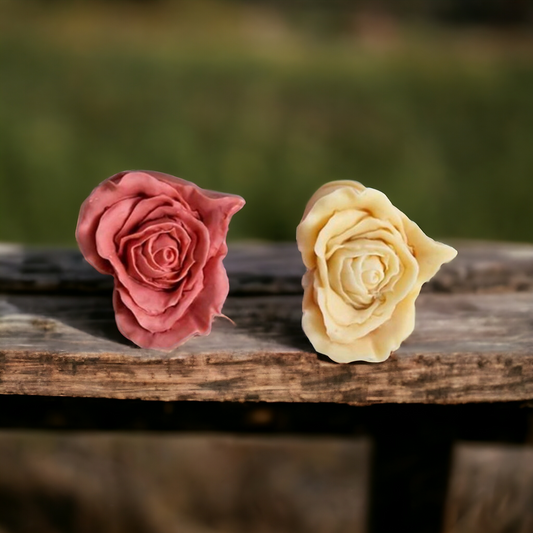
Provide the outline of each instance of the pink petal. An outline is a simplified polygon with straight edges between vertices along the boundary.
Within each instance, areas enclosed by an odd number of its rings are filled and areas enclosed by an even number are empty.
[[[238,196],[205,190],[188,181],[165,174],[149,171],[131,171],[117,174],[102,183],[94,190],[81,207],[76,234],[81,251],[89,262],[98,270],[115,275],[114,303],[117,323],[121,331],[140,346],[166,348],[178,345],[191,336],[208,333],[214,316],[220,313],[229,289],[228,279],[221,261],[228,251],[225,241],[231,216],[244,206],[244,200]]]
[[[185,210],[190,211],[187,206],[178,201],[163,195],[159,195],[154,197],[142,198],[138,202],[116,237],[118,241],[128,235],[137,231],[140,225],[154,219],[161,218],[166,214],[171,218],[175,218]],[[163,213],[158,209],[163,208]]]
[[[99,271],[105,273],[112,273],[113,269],[109,262],[109,258],[115,255],[117,250],[114,240],[114,236],[121,228],[124,222],[128,217],[135,205],[139,200],[136,198],[121,198],[112,205],[103,213],[94,229],[94,232],[90,238],[84,238],[84,231],[88,231],[89,225],[86,220],[82,223],[80,233],[78,233],[78,241],[82,252],[86,260]]]
[[[204,271],[206,283],[202,290],[184,315],[169,326],[165,331],[152,331],[141,326],[132,312],[123,303],[119,294],[115,291],[113,300],[116,317],[117,326],[123,335],[131,340],[140,347],[170,350],[182,344],[194,336],[208,334],[211,330],[213,318],[220,314],[229,290],[229,284],[226,272],[220,257],[215,257],[209,261]]]
[[[135,313],[139,310],[151,316],[162,314],[168,307],[176,305],[181,296],[181,292],[155,292],[132,278],[121,261],[116,256],[109,259],[115,268],[116,280],[123,286],[120,290],[124,302]],[[196,246],[188,253],[192,260],[188,264],[187,276],[189,280],[185,289],[189,290],[189,286],[199,278],[203,268],[206,263],[209,250],[209,236],[204,226],[198,223],[197,227],[191,228],[196,234]],[[168,222],[163,224],[150,226],[144,230],[153,231],[157,230],[168,231],[174,226],[175,222]],[[135,236],[131,236],[126,239],[135,239]],[[126,290],[129,294],[125,295]]]
[[[165,350],[170,350],[184,343],[191,338],[202,333],[198,333],[194,324],[190,323],[188,329],[184,326],[180,326],[180,330],[171,330],[161,333],[153,333],[141,327],[138,323],[134,315],[121,301],[117,293],[114,293],[113,300],[117,327],[124,337],[128,338],[141,348]]]
[[[113,262],[116,257],[118,252],[115,240],[115,236],[121,228],[125,220],[127,219],[138,200],[137,198],[125,198],[118,201],[104,212],[97,227],[95,235],[96,250],[100,258],[109,260],[114,267]]]
[[[150,247],[153,237],[146,241],[134,243],[132,246],[126,246],[126,250],[129,274],[131,268],[140,273],[140,281],[146,281],[152,279],[162,279],[167,282],[177,283],[183,279],[188,273],[190,268],[195,261],[193,254],[188,252],[191,245],[196,246],[196,238],[192,239],[181,227],[175,226],[169,232],[175,240],[178,252],[175,261],[168,264],[163,268],[155,262],[152,256],[153,252]]]
[[[130,309],[135,316],[142,327],[153,332],[158,332],[163,331],[169,328],[187,312],[191,304],[198,295],[204,289],[204,276],[201,270],[196,275],[189,280],[187,284],[184,282],[178,285],[175,290],[170,293],[163,291],[157,291],[151,290],[151,309],[161,308],[161,312],[149,312],[145,308],[140,306],[132,297],[129,291],[116,281],[115,290],[119,294],[123,304]],[[174,303],[171,305],[167,305],[170,300]]]
[[[237,195],[221,193],[200,188],[195,184],[173,176],[159,172],[151,171],[151,175],[160,179],[173,186],[190,208],[198,211],[201,219],[208,229],[211,237],[211,246],[212,256],[216,254],[221,246],[225,246],[225,241],[228,230],[231,217],[245,205],[244,199]]]

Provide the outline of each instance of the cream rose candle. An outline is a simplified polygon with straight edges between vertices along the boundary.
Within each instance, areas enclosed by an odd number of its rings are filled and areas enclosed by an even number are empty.
[[[435,241],[424,234],[420,228],[390,202],[385,194],[354,181],[334,181],[321,187],[309,201],[297,230],[297,243],[307,270],[302,281],[304,290],[302,328],[317,351],[340,363],[356,361],[380,362],[387,359],[413,331],[415,324],[415,301],[423,284],[433,277],[443,263],[451,261],[458,253],[452,247]]]

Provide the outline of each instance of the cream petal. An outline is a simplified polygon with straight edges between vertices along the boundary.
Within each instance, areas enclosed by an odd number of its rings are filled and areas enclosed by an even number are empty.
[[[442,264],[455,258],[456,250],[427,237],[418,226],[397,209],[383,193],[354,182],[337,181],[322,186],[309,201],[297,231],[298,246],[308,270],[302,281],[304,289],[302,327],[316,350],[339,362],[363,361],[378,362],[385,360],[413,331],[415,323],[415,301],[423,284],[435,274]]]
[[[340,229],[342,223],[346,223],[345,230],[350,228],[345,212],[361,217],[365,215],[384,223],[388,223],[401,233],[402,237],[406,240],[403,224],[403,215],[390,201],[383,193],[374,189],[367,188],[362,191],[351,187],[343,186],[335,189],[330,193],[320,197],[309,210],[297,228],[297,240],[305,264],[309,269],[314,267],[313,251],[319,235],[331,218],[337,218],[338,222],[330,224],[331,229],[327,229],[327,235],[333,236],[341,233]]]
[[[302,258],[306,267],[310,269],[314,268],[316,264],[314,250],[316,241],[319,234],[334,213],[353,209],[354,200],[360,194],[356,189],[348,187],[340,187],[330,193],[323,196],[317,200],[307,213],[298,226],[296,231],[298,247],[302,254]]]
[[[403,341],[410,336],[414,329],[415,325],[415,301],[420,291],[420,287],[415,287],[412,292],[396,306],[391,318],[376,330],[372,332],[369,336],[372,342],[374,349],[373,353],[375,360],[366,359],[371,362],[380,362],[385,360],[389,357],[390,353],[398,349]]]
[[[404,225],[409,243],[414,250],[416,259],[419,265],[419,282],[422,284],[430,280],[437,272],[443,264],[449,262],[455,258],[457,254],[456,250],[450,246],[436,241],[429,237],[421,230],[419,226],[404,215]]]
[[[415,286],[418,276],[418,266],[404,242],[400,241],[396,243],[395,250],[403,267],[402,271],[392,285],[392,290],[384,290],[377,299],[378,305],[373,305],[368,309],[361,311],[356,309],[343,299],[341,295],[330,287],[326,266],[325,279],[319,269],[318,272],[320,283],[316,285],[316,300],[324,315],[324,320],[327,331],[333,338],[340,341],[344,339],[351,341],[369,333],[391,317],[395,307]]]
[[[367,309],[374,299],[373,295],[364,283],[362,267],[365,257],[361,256],[354,258],[340,253],[336,253],[329,262],[329,281],[332,288],[346,301],[358,309]]]
[[[360,256],[355,258],[346,256],[340,265],[339,271],[334,266],[334,257],[340,254],[335,254],[330,262],[330,284],[334,287],[333,281],[338,280],[339,289],[342,289],[352,301],[357,295],[360,299],[362,295],[366,300],[371,296],[364,282],[363,275],[363,264],[366,256]]]
[[[415,301],[419,291],[415,290],[397,306],[391,319],[370,334],[349,343],[334,342],[328,336],[324,328],[316,327],[318,322],[317,317],[308,312],[304,314],[305,320],[302,325],[307,336],[317,351],[326,355],[335,362],[342,363],[347,363],[355,361],[363,361],[373,363],[377,363],[385,361],[393,351],[397,350],[401,344],[414,330],[415,322]]]
[[[325,327],[323,320],[323,316],[315,302],[312,289],[304,291],[303,304],[302,329],[317,352],[327,355],[331,359],[339,363],[346,363],[358,360],[374,360],[371,343],[367,337],[358,340],[354,343],[350,345],[342,344],[331,340]],[[304,276],[304,280],[311,273],[307,272]],[[310,284],[309,279],[302,284]]]
[[[327,291],[319,287],[315,287],[315,295],[316,303],[323,316],[323,320],[326,330],[331,338],[342,342],[349,341],[362,337],[377,327],[388,318],[385,308],[382,314],[378,314],[377,309],[381,310],[383,307],[381,300],[376,300],[367,308],[363,310],[359,310],[355,309],[350,305],[343,301],[339,295],[333,291]]]
[[[379,243],[374,243],[371,241],[360,241],[358,248],[351,246],[338,249],[335,254],[331,257],[327,263],[327,269],[328,283],[334,291],[346,301],[352,303],[356,308],[363,309],[367,307],[372,301],[372,296],[363,282],[361,266],[363,260],[371,254],[379,253]],[[367,245],[366,250],[364,245],[366,242]]]
[[[362,282],[369,291],[374,290],[378,284],[382,282],[385,276],[384,265],[380,258],[374,255],[370,255],[362,258],[358,261],[358,269]]]
[[[338,180],[336,181],[328,182],[319,188],[313,195],[307,203],[306,207],[303,214],[302,219],[306,217],[309,211],[320,198],[327,195],[332,193],[336,190],[344,187],[348,187],[353,189],[357,192],[363,192],[366,188],[360,183],[355,181],[349,180]]]
[[[318,256],[327,258],[331,255],[330,250],[330,246],[335,246],[336,242],[341,245],[353,236],[358,235],[364,235],[368,224],[361,224],[367,215],[363,212],[355,210],[346,210],[334,213],[321,230],[318,235],[314,247],[314,253]],[[375,229],[377,223],[373,223],[371,229]],[[362,226],[361,232],[357,230]]]
[[[380,220],[366,215],[354,225],[346,224],[346,229],[340,233],[331,236],[329,240],[325,238],[325,253],[326,257],[330,257],[336,250],[350,244],[350,242],[356,242],[362,239],[372,239],[376,231],[386,231],[398,238],[403,240],[403,235],[389,222]],[[326,233],[326,229],[320,234]]]
[[[414,265],[414,260],[405,244],[403,236],[392,224],[368,217],[361,217],[361,212],[353,210],[334,213],[319,233],[314,248],[315,265],[318,270],[318,276],[323,284],[327,284],[329,266],[327,261],[339,250],[351,250],[354,257],[371,253],[380,247],[384,255],[391,255],[389,250],[401,246],[406,264]],[[397,264],[393,259],[394,272],[390,273],[383,285],[390,279],[391,275],[397,273]]]
[[[355,259],[363,261],[370,256],[374,258],[381,263],[381,268],[383,275],[376,285],[374,293],[378,293],[386,287],[393,284],[402,268],[398,256],[394,251],[390,244],[378,240],[360,239],[356,241],[346,243],[344,247],[338,246],[335,252],[328,261],[329,265],[329,275],[330,283],[333,287],[334,281],[341,274],[334,271],[336,264],[335,256],[340,252],[347,257],[351,256]],[[343,288],[348,292],[359,292],[357,287],[362,282],[363,272],[363,263],[358,263],[355,267],[362,281],[351,283],[349,276],[346,276],[346,282],[342,280]],[[363,246],[363,242],[368,243],[366,249]],[[343,266],[343,271],[348,267]],[[351,268],[351,273],[356,273]]]

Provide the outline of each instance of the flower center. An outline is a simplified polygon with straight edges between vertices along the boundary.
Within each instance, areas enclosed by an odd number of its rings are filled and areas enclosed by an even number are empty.
[[[154,237],[151,243],[151,249],[152,257],[155,268],[159,269],[164,272],[168,272],[174,270],[178,265],[180,257],[180,248],[179,244],[172,236],[167,233],[162,233]]]
[[[362,259],[362,265],[360,265],[360,271],[361,279],[364,285],[369,292],[376,288],[383,280],[385,276],[384,267],[380,259],[376,256],[367,256]]]
[[[178,251],[174,248],[170,246],[159,250],[154,254],[154,261],[162,268],[167,267],[175,262],[178,257]]]

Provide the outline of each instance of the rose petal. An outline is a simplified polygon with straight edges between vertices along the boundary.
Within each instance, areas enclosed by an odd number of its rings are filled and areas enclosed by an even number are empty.
[[[117,196],[117,186],[115,182],[110,179],[105,181],[95,188],[92,192],[82,204],[80,208],[76,230],[76,237],[80,250],[87,261],[100,272],[108,274],[112,273],[112,268],[106,260],[101,258],[97,252],[95,236],[102,215],[108,207],[112,206],[124,197],[119,193]],[[113,176],[118,178],[126,173],[123,172]]]
[[[135,279],[157,290],[165,290],[176,289],[179,282],[188,274],[188,270],[182,268],[183,263],[181,262],[179,256],[176,260],[178,263],[174,271],[155,268],[147,259],[147,253],[144,249],[148,245],[144,242],[127,247],[127,272]],[[193,261],[190,256],[187,261]]]
[[[171,186],[163,180],[158,179],[152,171],[128,171],[130,172],[121,173],[112,177],[107,180],[116,184],[118,193],[128,197],[148,198],[162,196],[175,200],[181,200],[181,197],[175,187]]]
[[[139,200],[136,198],[124,198],[119,200],[108,208],[103,214],[100,219],[94,235],[94,247],[86,258],[94,267],[103,272],[101,262],[105,261],[106,267],[112,271],[113,265],[110,265],[109,258],[115,256],[117,252],[117,247],[114,240],[116,234],[122,226]],[[109,272],[105,269],[104,273]],[[95,257],[99,258],[96,261]]]
[[[128,262],[128,273],[130,273],[130,267],[139,272],[142,281],[147,281],[155,279],[162,279],[169,282],[177,283],[187,275],[191,266],[195,261],[193,253],[189,253],[189,247],[196,247],[196,238],[193,234],[192,238],[179,224],[172,224],[169,228],[168,232],[173,238],[179,251],[174,263],[170,264],[163,268],[155,262],[151,246],[153,239],[158,236],[151,234],[150,229],[146,229],[147,235],[146,240],[140,241],[133,240],[126,244],[126,251],[121,255],[127,254]]]
[[[114,175],[97,186],[83,203],[80,209],[76,231],[76,237],[81,251],[87,261],[96,269],[104,273],[112,273],[112,269],[106,260],[100,257],[97,251],[96,240],[96,231],[100,224],[100,219],[107,209],[123,199],[134,198],[140,199],[145,196],[157,196],[161,194],[177,199],[176,190],[164,182],[157,179],[144,172],[129,172],[125,171]]]
[[[109,259],[115,268],[116,279],[122,284],[119,288],[124,302],[135,313],[142,312],[152,316],[158,316],[171,306],[175,306],[182,297],[182,289],[171,292],[156,292],[133,279],[127,272],[118,256],[113,256]],[[187,223],[188,228],[196,235],[196,246],[190,252],[190,257],[195,260],[190,263],[187,277],[189,281],[184,289],[194,295],[193,286],[198,281],[201,272],[207,260],[210,247],[209,235],[205,227],[195,219],[191,218]],[[155,221],[150,221],[137,235],[147,232],[160,231],[168,231],[175,226],[176,222],[167,222],[159,224]],[[137,236],[133,235],[124,238],[123,240],[135,240]],[[126,290],[129,294],[125,295]]]
[[[302,328],[317,352],[325,354],[334,361],[340,363],[348,363],[356,360],[374,363],[381,362],[387,359],[392,351],[397,350],[403,341],[412,333],[415,323],[415,301],[418,294],[416,290],[409,294],[396,308],[390,320],[368,335],[347,343],[342,343],[331,340],[325,328],[320,310],[313,300],[312,291],[308,290],[304,292],[304,309],[302,321]]]
[[[381,192],[367,187],[362,192],[359,188],[343,186],[337,188],[333,188],[333,192],[319,197],[317,201],[311,206],[297,228],[297,241],[305,265],[309,270],[316,267],[315,245],[319,235],[329,221],[336,214],[344,217],[343,212],[349,212],[360,217],[363,213],[370,214],[373,218],[389,223],[403,234],[403,226],[402,213],[392,205],[389,199]]]
[[[409,243],[413,247],[420,269],[418,282],[422,284],[428,281],[435,275],[442,265],[454,259],[458,252],[453,248],[443,243],[438,242],[427,236],[416,223],[405,217],[404,220],[404,225]]]
[[[341,188],[346,187],[353,189],[357,193],[362,192],[367,188],[358,182],[350,180],[338,180],[331,182],[325,184],[316,191],[310,199],[307,204],[302,217],[302,220],[305,219],[309,211],[318,200],[323,197],[330,194],[336,190]]]
[[[364,234],[365,238],[353,241],[347,247],[366,247],[366,253],[373,251],[375,246],[392,247],[399,259],[402,266],[399,274],[391,280],[388,290],[384,290],[379,294],[378,304],[374,304],[363,310],[356,309],[342,298],[342,291],[334,290],[330,284],[329,265],[321,256],[317,257],[317,264],[315,289],[317,302],[324,314],[324,321],[326,329],[331,338],[340,342],[346,342],[361,338],[388,320],[394,311],[394,306],[408,294],[417,280],[418,274],[418,264],[400,235],[393,227],[391,231],[387,229],[378,229]],[[377,226],[382,221],[376,221]]]
[[[379,255],[383,256],[392,253],[388,245],[382,242],[365,239],[360,239],[360,242],[338,249],[327,262],[327,270],[328,282],[332,289],[342,298],[347,302],[351,303],[356,309],[362,310],[367,309],[374,299],[374,292],[370,292],[364,282],[362,267],[364,263],[364,259],[370,255],[373,257]],[[383,276],[385,279],[385,272]]]
[[[205,335],[210,332],[213,317],[220,314],[225,300],[229,291],[229,285],[227,275],[222,262],[221,256],[210,259],[205,268],[206,284],[185,315],[171,324],[166,330],[155,332],[146,329],[140,325],[135,316],[128,307],[124,305],[118,292],[114,292],[113,302],[116,316],[117,326],[123,335],[142,347],[147,348],[170,350],[184,343],[192,337],[199,335]]]
[[[121,241],[124,237],[136,232],[139,230],[139,226],[149,221],[167,216],[172,219],[179,218],[184,210],[193,215],[189,208],[181,202],[164,195],[158,195],[158,196],[140,199],[133,210],[120,231],[116,236],[117,241]]]
[[[167,281],[168,274],[159,270],[155,270],[146,258],[143,249],[145,247],[145,243],[131,245],[127,250],[128,263],[127,268],[127,273],[132,277],[138,281],[152,287],[157,290],[167,289],[171,287]]]
[[[144,307],[138,304],[136,300],[132,297],[131,292],[117,280],[114,289],[118,292],[123,303],[133,312],[141,326],[151,331],[156,332],[164,331],[168,329],[187,312],[190,305],[202,290],[204,286],[204,275],[201,269],[196,274],[186,281],[177,285],[175,289],[169,292],[150,290],[151,305],[148,310]]]
[[[307,271],[302,280],[304,290],[302,327],[316,350],[339,362],[363,361],[376,362],[385,360],[414,329],[415,301],[423,283],[432,277],[443,263],[452,259],[456,253],[452,248],[432,240],[392,204],[384,194],[373,189],[366,189],[360,183],[334,182],[319,189],[309,202],[297,232],[298,245]]]
[[[82,253],[91,264],[100,271],[106,273],[113,272],[108,262],[100,257],[96,249],[95,234],[101,217],[108,208],[122,198],[135,197],[147,200],[151,197],[167,198],[182,204],[197,212],[210,233],[211,249],[210,258],[219,252],[228,253],[225,241],[231,217],[244,206],[245,202],[240,196],[205,190],[186,180],[155,171],[125,171],[117,174],[101,183],[84,202],[80,210],[76,235]],[[136,213],[131,222],[132,226],[137,221],[137,217],[143,218],[141,213]],[[124,231],[131,231],[130,225]],[[141,209],[151,209],[144,205]]]
[[[198,211],[199,217],[206,226],[210,235],[213,256],[218,254],[219,250],[226,254],[227,250],[225,241],[231,217],[244,206],[245,200],[239,196],[202,189],[196,185],[180,178],[157,172],[151,172],[152,175],[157,177],[179,190],[181,196],[184,202],[194,210]]]
[[[99,185],[82,205],[76,232],[81,251],[90,263],[102,272],[113,274],[115,278],[114,300],[118,323],[124,334],[139,344],[146,342],[163,347],[180,342],[187,336],[209,332],[214,314],[220,311],[228,291],[228,280],[221,262],[227,251],[225,240],[231,216],[244,205],[244,200],[237,196],[204,190],[189,182],[168,175],[150,171],[132,171],[117,174]],[[176,331],[179,323],[181,331]]]

